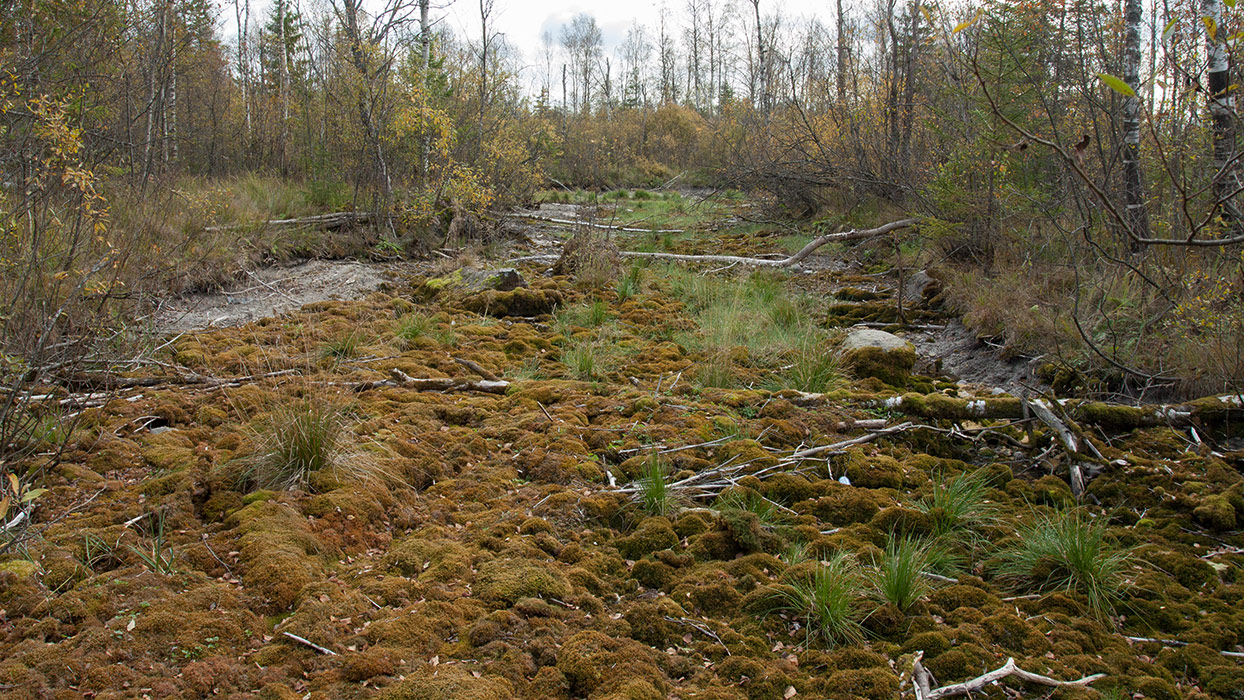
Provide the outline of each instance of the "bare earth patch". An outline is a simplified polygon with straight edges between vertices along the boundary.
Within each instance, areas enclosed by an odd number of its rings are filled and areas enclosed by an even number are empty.
[[[181,332],[212,327],[231,327],[278,315],[316,301],[358,299],[375,290],[399,265],[350,261],[309,260],[291,265],[262,268],[246,275],[228,288],[217,292],[192,294],[170,300],[161,307],[156,316],[156,326],[162,332]]]

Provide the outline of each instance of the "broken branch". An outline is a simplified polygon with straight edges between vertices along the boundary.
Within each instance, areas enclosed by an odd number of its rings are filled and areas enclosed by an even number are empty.
[[[939,698],[970,694],[1007,677],[1014,676],[1028,682],[1052,687],[1069,686],[1085,686],[1105,677],[1105,674],[1095,674],[1071,681],[1064,681],[1024,670],[1017,666],[1014,658],[1009,658],[1003,666],[970,680],[937,688],[931,688],[931,675],[921,664],[922,652],[918,652],[913,662],[913,683],[916,687],[917,697],[923,700],[935,700]]]

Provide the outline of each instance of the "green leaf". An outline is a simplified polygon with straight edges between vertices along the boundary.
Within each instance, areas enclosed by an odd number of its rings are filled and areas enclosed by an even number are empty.
[[[27,503],[34,500],[42,495],[46,492],[46,489],[32,489],[22,496],[21,501],[23,503]]]
[[[1236,5],[1236,0],[1223,0],[1224,5],[1232,10]]]
[[[1162,41],[1165,42],[1169,41],[1174,34],[1179,22],[1178,18],[1172,18],[1166,25],[1162,33]]]
[[[1115,76],[1105,73],[1097,73],[1097,77],[1108,87],[1117,92],[1125,96],[1132,97],[1136,97],[1136,93],[1131,86],[1121,79]]]
[[[957,25],[952,31],[952,34],[956,34],[968,28],[980,20],[983,15],[983,9],[978,9],[975,15],[970,19]]]

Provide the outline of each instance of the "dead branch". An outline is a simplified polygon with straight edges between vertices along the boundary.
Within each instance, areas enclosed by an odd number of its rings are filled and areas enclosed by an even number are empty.
[[[498,376],[475,362],[467,359],[456,357],[451,357],[453,361],[474,372],[484,379],[491,381],[500,381]]]
[[[783,259],[769,259],[722,255],[696,255],[626,251],[620,253],[624,257],[644,258],[698,263],[702,262],[771,267],[790,267],[798,264],[817,249],[828,243],[874,238],[917,224],[919,220],[910,218],[888,223],[873,229],[860,229],[838,233],[825,234],[814,239],[793,255]]]
[[[1191,643],[1177,640],[1130,636],[1125,636],[1126,640],[1139,643],[1154,643],[1170,647],[1178,647],[1187,646]],[[1244,652],[1238,652],[1219,650],[1218,654],[1231,658],[1244,658]]]
[[[882,437],[898,433],[916,427],[910,421],[901,424],[828,445],[809,448],[795,452],[782,461],[786,464],[810,457],[827,453],[833,453],[841,451],[849,447],[870,442]]]
[[[205,232],[216,232],[242,229],[258,225],[265,228],[282,228],[304,226],[316,226],[327,229],[338,228],[349,225],[368,222],[372,217],[372,212],[340,212],[297,218],[265,221],[250,223],[214,226],[204,227]]]
[[[704,623],[685,617],[680,617],[664,616],[664,619],[669,622],[690,627],[709,637],[715,641],[725,650],[727,656],[733,655],[726,644],[721,640],[720,636]]]
[[[500,380],[483,380],[475,381],[459,378],[417,378],[411,377],[399,369],[392,368],[390,374],[397,386],[423,391],[444,391],[448,392],[467,391],[474,391],[495,394],[505,394],[511,385],[508,381]]]
[[[1231,394],[1207,397],[1180,404],[1154,404],[1135,406],[1097,401],[1070,399],[1057,401],[1056,408],[1080,424],[1122,430],[1160,426],[1212,425],[1244,421],[1244,399],[1239,395]],[[880,398],[873,395],[860,395],[854,398],[862,408],[884,408],[928,419],[959,420],[1001,419],[1018,420],[1032,417],[1024,415],[1023,400],[1009,396],[958,398],[938,393],[924,394],[910,393]],[[786,391],[774,394],[803,407],[824,405],[828,400],[823,394],[802,393]]]
[[[1051,410],[1050,406],[1040,399],[1031,400],[1021,399],[1025,405],[1036,417],[1040,421],[1056,433],[1068,456],[1068,466],[1070,477],[1070,486],[1074,496],[1078,501],[1084,493],[1085,481],[1083,470],[1083,457],[1078,436]]]
[[[317,651],[322,654],[334,656],[338,655],[336,652],[317,644],[297,635],[287,632],[282,632],[283,635],[295,641],[305,645]]]
[[[1105,674],[1095,674],[1071,681],[1064,681],[1024,670],[1016,666],[1014,658],[1009,658],[1003,666],[964,682],[936,688],[932,688],[932,676],[922,664],[922,652],[918,652],[913,661],[913,682],[918,700],[935,700],[939,698],[970,694],[1010,676],[1014,676],[1028,682],[1052,687],[1069,686],[1085,686],[1105,677]]]

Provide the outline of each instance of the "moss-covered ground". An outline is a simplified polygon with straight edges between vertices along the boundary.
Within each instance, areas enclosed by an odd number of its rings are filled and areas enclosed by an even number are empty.
[[[750,275],[650,267],[623,288],[587,289],[525,267],[530,289],[463,296],[404,279],[360,301],[325,302],[248,326],[182,335],[159,361],[205,376],[242,379],[229,385],[173,384],[129,390],[87,414],[46,484],[35,536],[0,561],[0,694],[14,698],[95,697],[759,699],[800,697],[880,700],[898,697],[916,651],[942,685],[974,677],[1014,657],[1022,668],[1063,679],[1107,673],[1089,688],[1059,688],[1055,698],[1244,698],[1244,662],[1219,652],[1240,652],[1244,643],[1244,493],[1240,455],[1168,428],[1091,435],[1105,457],[1089,484],[1079,516],[1100,526],[1104,550],[1125,556],[1105,606],[1094,606],[1085,586],[1057,586],[1057,567],[1014,575],[1019,531],[1074,507],[1065,466],[1043,429],[982,419],[974,423],[925,420],[932,426],[787,465],[791,452],[860,435],[852,421],[892,416],[860,407],[860,394],[958,389],[935,378],[914,377],[905,388],[851,379],[849,369],[830,364],[822,401],[803,401],[799,362],[832,354],[840,317],[827,308],[830,291],[868,281],[833,272]],[[272,419],[308,402],[331,407],[342,427],[325,465],[289,491],[255,489],[246,472],[273,437]],[[773,607],[839,552],[860,568],[847,593],[860,639],[822,634],[815,617]],[[931,544],[915,576],[923,582],[900,607],[872,592],[889,546],[905,537]],[[472,377],[458,358],[512,382],[506,394],[423,392],[382,383],[395,368],[412,377]],[[651,477],[658,464],[675,499],[661,515],[648,514],[628,488]],[[785,232],[754,241],[736,229],[719,234],[724,249],[783,251]],[[704,487],[679,499],[677,483],[698,476],[730,492],[715,499]],[[959,475],[972,475],[962,511],[946,494]],[[1028,697],[1050,697],[1051,689],[1009,682]],[[996,685],[982,695],[1013,698]],[[288,634],[336,652],[325,655]]]

